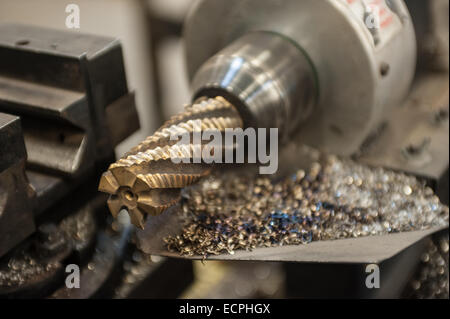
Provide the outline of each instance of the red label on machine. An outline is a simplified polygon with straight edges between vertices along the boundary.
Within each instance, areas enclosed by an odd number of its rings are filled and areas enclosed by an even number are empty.
[[[362,19],[367,29],[372,36],[373,42],[376,47],[382,46],[386,43],[402,28],[402,24],[398,16],[389,6],[385,0],[341,0],[348,5],[351,10],[358,19]]]

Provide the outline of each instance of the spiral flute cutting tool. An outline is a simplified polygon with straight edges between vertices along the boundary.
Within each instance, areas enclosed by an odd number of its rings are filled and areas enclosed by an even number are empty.
[[[242,127],[242,120],[234,107],[223,98],[217,97],[213,99],[204,99],[187,107],[184,112],[173,117],[152,135],[131,150],[123,157],[109,167],[108,171],[104,173],[100,181],[99,190],[110,194],[108,201],[109,208],[114,217],[124,208],[128,211],[132,223],[143,229],[146,215],[158,215],[165,209],[177,202],[179,198],[180,189],[193,183],[210,172],[212,165],[203,163],[176,163],[172,160],[176,157],[182,159],[191,159],[196,154],[201,153],[203,144],[178,144],[179,140],[175,137],[185,134],[192,134],[208,130],[216,130],[222,133],[228,128]]]

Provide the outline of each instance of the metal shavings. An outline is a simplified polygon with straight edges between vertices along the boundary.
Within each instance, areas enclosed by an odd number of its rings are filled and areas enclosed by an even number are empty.
[[[77,213],[62,220],[59,226],[54,226],[54,232],[51,231],[47,234],[43,240],[39,235],[31,237],[27,244],[15,250],[12,255],[7,258],[0,260],[0,295],[3,288],[16,288],[34,282],[51,275],[61,267],[60,261],[70,251],[68,247],[80,250],[86,247],[90,242],[95,234],[95,223],[92,208],[88,206],[83,208]],[[63,251],[63,255],[59,254]]]
[[[95,233],[96,228],[96,224],[91,207],[88,206],[83,208],[76,214],[68,217],[62,220],[60,227],[66,234],[68,239],[69,238],[72,242],[73,247],[78,250],[82,249],[88,245]]]
[[[418,273],[409,285],[406,297],[417,299],[449,299],[449,243],[448,232],[446,235],[441,237],[434,241],[430,239],[426,251],[422,256]]]
[[[448,207],[441,204],[431,189],[413,177],[379,168],[370,168],[351,161],[329,157],[321,164],[315,162],[307,172],[300,170],[295,174],[279,182],[274,182],[262,175],[249,177],[230,173],[205,179],[199,184],[184,191],[181,205],[185,224],[180,234],[176,236],[168,236],[164,240],[169,251],[191,256],[198,255],[206,257],[211,254],[232,253],[239,249],[251,250],[257,247],[264,247],[305,244],[313,241],[338,239],[426,229],[436,226],[448,225],[449,214]]]
[[[61,265],[57,262],[45,262],[38,259],[29,254],[25,251],[21,251],[20,253],[15,255],[13,258],[9,259],[8,263],[0,267],[0,288],[20,286],[37,277],[44,276],[45,274],[54,272]]]
[[[419,270],[414,278],[410,282],[404,297],[416,299],[449,299],[449,289],[448,274],[449,276],[448,252],[449,242],[447,234],[433,240],[429,240],[427,249],[422,256],[419,267]]]

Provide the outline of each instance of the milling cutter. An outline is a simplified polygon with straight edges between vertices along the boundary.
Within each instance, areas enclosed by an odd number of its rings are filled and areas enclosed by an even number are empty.
[[[190,157],[200,145],[191,145],[181,148],[169,139],[172,133],[183,130],[191,133],[203,129],[216,129],[223,133],[226,129],[239,127],[278,128],[281,141],[294,140],[337,155],[350,155],[356,152],[367,137],[378,128],[389,115],[389,109],[399,104],[408,91],[414,75],[416,47],[413,26],[405,4],[400,0],[381,1],[375,0],[234,0],[212,1],[204,0],[196,2],[186,20],[184,36],[188,71],[190,76],[194,103],[181,114],[172,118],[155,133],[111,166],[100,181],[99,190],[111,194],[107,204],[115,217],[123,207],[128,210],[133,224],[143,229],[146,215],[156,215],[177,201],[181,188],[193,183],[208,173],[211,167],[207,163],[175,164],[170,159],[175,155]],[[199,118],[202,124],[194,125]]]

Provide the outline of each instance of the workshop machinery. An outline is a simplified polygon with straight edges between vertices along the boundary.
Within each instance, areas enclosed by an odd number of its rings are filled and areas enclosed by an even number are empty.
[[[131,296],[145,285],[155,285],[164,271],[171,269],[175,273],[183,274],[183,278],[175,278],[170,291],[159,285],[165,291],[151,290],[139,296],[175,297],[192,279],[190,262],[177,262],[162,260],[157,263],[149,263],[148,256],[141,255],[130,241],[132,230],[126,221],[112,221],[107,218],[104,196],[97,191],[98,178],[108,163],[114,160],[114,147],[140,127],[134,101],[134,93],[128,90],[120,43],[116,39],[14,24],[0,25],[0,298],[45,297],[66,298],[112,297],[119,293],[121,297]],[[70,289],[65,284],[68,265],[76,265],[80,271],[81,289]]]
[[[184,130],[190,133],[215,127],[194,125],[193,120],[214,120],[216,129],[243,127],[278,128],[281,143],[307,144],[324,152],[353,157],[360,162],[412,174],[426,181],[448,203],[446,192],[448,178],[448,72],[416,72],[416,41],[413,22],[404,1],[294,1],[263,1],[247,0],[243,1],[197,1],[187,17],[184,30],[187,66],[191,84],[193,104],[171,119],[155,133],[111,165],[100,181],[99,190],[111,194],[108,203],[113,216],[123,209],[128,211],[134,224],[145,231],[138,231],[140,246],[145,252],[174,256],[163,247],[163,238],[179,230],[178,209],[164,210],[179,199],[179,189],[197,181],[207,170],[208,164],[177,164],[170,160],[179,157],[192,158],[198,145],[191,144],[181,151],[169,134]],[[293,261],[295,270],[301,268],[297,262],[314,264],[304,274],[317,270],[316,278],[342,270],[343,278],[359,273],[365,258],[357,261],[344,252],[358,244],[359,250],[369,252],[366,262],[377,262],[385,265],[383,272],[396,277],[398,265],[410,264],[407,273],[413,270],[424,245],[423,239],[439,229],[428,232],[402,235],[409,244],[405,247],[393,244],[402,242],[399,237],[391,236],[348,242],[321,243],[336,253],[339,244],[344,259],[329,258],[320,262],[338,263],[344,261],[347,265],[331,266],[316,267],[315,244],[309,247],[284,247],[285,254],[278,248],[207,257],[222,260]],[[222,111],[214,111],[218,103],[229,104],[237,111],[240,120],[223,127],[224,119],[231,119]],[[377,255],[370,247],[384,245],[392,247],[390,255]],[[395,296],[403,283],[398,282],[398,289],[383,290],[378,296]],[[308,157],[297,149],[295,158]],[[291,151],[288,165],[295,162]],[[364,293],[350,288],[356,296]],[[317,281],[318,290],[323,292],[323,286]],[[336,295],[343,291],[338,287]]]
[[[177,235],[181,226],[180,192],[210,173],[214,167],[207,163],[174,163],[174,157],[191,159],[205,144],[178,146],[172,135],[182,132],[191,135],[203,130],[215,130],[222,134],[229,128],[278,128],[280,135],[280,170],[275,178],[283,178],[317,158],[317,151],[303,145],[309,145],[323,152],[351,158],[357,162],[413,175],[431,187],[443,203],[448,203],[448,59],[445,67],[446,46],[428,40],[445,32],[433,14],[424,16],[425,2],[412,0],[404,2],[400,0],[244,0],[212,1],[204,0],[195,2],[186,20],[184,34],[188,72],[192,89],[192,102],[150,136],[114,163],[114,146],[139,127],[132,93],[128,91],[119,42],[108,38],[16,25],[1,25],[0,37],[0,297],[44,297],[67,298],[105,297],[176,297],[192,280],[192,259],[226,260],[232,263],[244,263],[252,270],[252,263],[276,264],[283,273],[287,297],[390,297],[409,296],[405,289],[410,281],[416,295],[421,287],[433,286],[422,274],[436,272],[435,258],[442,253],[448,279],[448,229],[440,227],[419,231],[274,247],[239,250],[232,254],[182,256],[167,249],[163,239]],[[383,289],[369,291],[363,285],[367,263],[378,263],[383,274]],[[73,290],[64,286],[65,268],[69,263],[81,266],[83,289]],[[218,172],[217,176],[252,168],[237,165]],[[139,228],[130,227],[120,212],[126,209],[132,223]],[[152,264],[146,261],[151,254],[178,258],[154,258]],[[104,195],[97,192],[97,188],[109,195],[107,205]],[[108,207],[115,219],[105,217]],[[439,295],[433,287],[429,296]],[[430,262],[419,258],[425,253]]]
[[[152,136],[126,154],[103,175],[98,189],[110,194],[109,205],[111,212],[116,216],[122,208],[127,208],[135,225],[142,227],[147,214],[154,215],[163,212],[158,207],[168,207],[178,199],[179,192],[175,190],[196,181],[201,175],[192,165],[178,165],[169,160],[177,154],[186,157],[193,156],[195,152],[188,147],[184,153],[171,137],[184,128],[189,132],[216,127],[220,131],[241,126],[278,129],[280,142],[293,141],[306,144],[330,153],[347,156],[357,153],[366,140],[383,125],[390,116],[390,110],[402,101],[409,89],[414,75],[416,62],[416,46],[413,24],[403,1],[239,1],[232,3],[221,1],[200,1],[192,10],[186,21],[185,34],[187,65],[191,80],[194,104],[170,120]],[[218,107],[219,103],[232,105],[241,121],[231,122],[225,111],[230,108]],[[195,127],[194,120],[214,122]],[[187,173],[183,181],[176,179],[183,172]],[[162,198],[160,188],[166,189]]]

